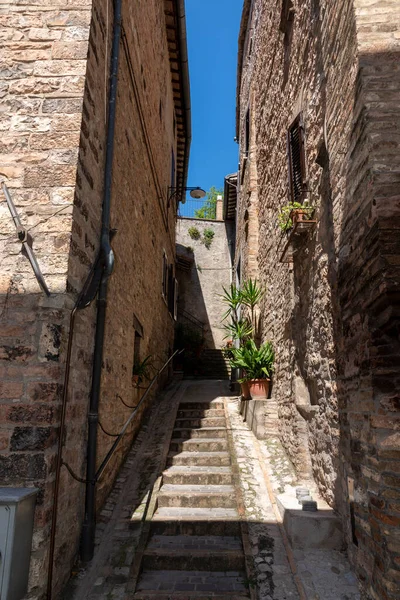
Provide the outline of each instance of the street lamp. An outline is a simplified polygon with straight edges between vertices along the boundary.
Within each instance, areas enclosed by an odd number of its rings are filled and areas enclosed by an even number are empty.
[[[170,187],[168,190],[168,208],[172,200],[180,200],[183,205],[186,201],[186,199],[182,197],[184,192],[189,191],[192,198],[197,199],[201,199],[206,196],[206,192],[201,188],[197,186],[198,187]]]

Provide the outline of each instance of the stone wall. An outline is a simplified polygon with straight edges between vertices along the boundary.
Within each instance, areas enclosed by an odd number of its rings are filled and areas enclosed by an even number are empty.
[[[27,260],[20,254],[20,244],[14,241],[14,227],[4,201],[0,203],[1,233],[0,301],[1,333],[0,477],[4,486],[39,486],[29,590],[32,598],[44,597],[48,564],[48,547],[54,486],[54,470],[71,310],[95,259],[99,245],[105,151],[109,62],[113,15],[112,2],[68,1],[61,5],[51,1],[31,4],[13,3],[1,9],[2,56],[1,87],[2,124],[0,172],[5,178],[24,225],[31,230],[37,257],[52,296],[47,298],[41,293]],[[170,265],[175,263],[174,207],[167,208],[167,190],[171,183],[171,153],[176,147],[174,108],[163,2],[153,1],[124,5],[120,63],[112,195],[111,227],[117,231],[112,243],[116,259],[114,275],[110,279],[99,420],[107,432],[118,433],[131,411],[116,396],[120,395],[128,405],[135,405],[141,393],[132,387],[131,376],[134,357],[135,322],[139,321],[143,329],[140,352],[142,359],[151,354],[154,372],[166,359],[173,343],[173,320],[162,297],[162,257],[165,249]],[[86,425],[91,376],[96,312],[95,303],[77,314],[74,334],[63,458],[80,477],[85,477]],[[55,562],[55,596],[67,578],[78,551],[85,489],[62,468]],[[97,507],[101,508],[140,423],[142,411],[130,428],[99,483]],[[114,440],[98,430],[98,460],[99,464]]]
[[[229,288],[231,281],[231,253],[233,249],[230,245],[233,239],[233,223],[220,221],[180,218],[177,224],[177,254],[183,253],[193,262],[189,272],[178,270],[179,292],[178,314],[181,315],[185,311],[203,323],[205,327],[205,348],[220,348],[226,343],[225,337],[226,333],[221,322],[222,316],[226,309],[219,296],[223,291],[223,287]],[[205,229],[211,229],[216,233],[209,248],[204,245],[203,234]],[[189,233],[190,228],[196,228],[200,235],[200,239],[193,239]]]
[[[259,277],[267,292],[261,310],[262,339],[272,339],[278,354],[272,394],[279,406],[279,434],[299,473],[312,473],[324,497],[339,509],[343,516],[350,557],[355,565],[367,598],[392,599],[398,594],[399,566],[395,556],[399,549],[395,531],[399,524],[398,487],[400,441],[397,435],[399,356],[398,327],[399,260],[398,227],[399,96],[399,5],[394,1],[385,2],[308,0],[294,3],[294,20],[286,35],[280,31],[282,2],[254,0],[252,16],[245,18],[251,2],[246,3],[242,31],[243,70],[241,75],[238,131],[241,143],[242,184],[238,206],[237,240],[245,239],[245,214],[252,184],[248,162],[243,176],[245,117],[252,95],[256,91],[255,107],[251,110],[251,131],[256,133],[250,145],[250,162],[256,162],[258,189],[258,257]],[[316,226],[291,245],[296,251],[291,262],[280,262],[286,239],[277,226],[278,211],[289,201],[286,133],[293,120],[301,112],[305,123],[308,200],[316,209]],[[250,271],[250,262],[242,251],[243,269]],[[353,509],[355,526],[350,525]],[[241,247],[237,246],[237,262]]]

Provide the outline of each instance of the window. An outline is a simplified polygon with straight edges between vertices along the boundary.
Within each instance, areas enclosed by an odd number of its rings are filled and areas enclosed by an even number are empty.
[[[289,78],[290,60],[293,31],[295,12],[292,0],[283,0],[282,6],[280,26],[280,31],[284,33],[284,60],[283,64],[284,74],[284,83],[286,84]]]
[[[280,26],[280,31],[287,34],[292,25],[294,18],[294,9],[292,0],[283,0],[282,6]]]
[[[140,350],[141,340],[142,339],[139,333],[135,330],[134,343],[134,366],[138,366],[140,363],[140,358],[141,354]]]
[[[134,367],[140,364],[141,360],[141,341],[143,338],[143,328],[140,322],[137,318],[135,314],[133,316],[134,338],[134,348],[133,363]]]
[[[173,317],[174,315],[174,320],[177,321],[178,313],[178,304],[179,288],[179,284],[177,279],[175,277],[174,288],[174,312]]]
[[[307,191],[307,179],[305,153],[305,146],[304,125],[300,114],[295,120],[289,129],[287,138],[288,156],[289,180],[290,198],[292,202],[297,202],[302,203]]]
[[[168,294],[168,261],[167,256],[165,251],[163,252],[162,273],[162,295],[164,299],[165,302],[167,302]]]
[[[168,268],[168,308],[171,315],[175,314],[174,313],[174,294],[175,290],[174,281],[174,271],[172,263]]]
[[[248,157],[250,145],[250,109],[248,108],[246,113],[245,124],[245,156]]]
[[[173,148],[171,151],[171,172],[170,187],[173,188],[175,187],[176,175],[176,173],[175,156]]]

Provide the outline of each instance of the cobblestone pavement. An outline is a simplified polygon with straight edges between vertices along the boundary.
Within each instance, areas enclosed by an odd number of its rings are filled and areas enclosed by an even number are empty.
[[[244,510],[242,517],[247,523],[249,543],[255,566],[254,576],[247,581],[259,600],[359,600],[356,582],[344,553],[332,551],[293,551],[291,566],[265,479],[265,470],[274,494],[280,494],[298,483],[293,468],[278,440],[257,441],[240,416],[238,399],[226,396],[226,412],[229,417],[231,433]],[[97,528],[95,557],[87,569],[78,569],[64,593],[64,600],[119,600],[132,598],[129,588],[129,579],[140,537],[142,520],[146,512],[152,487],[163,467],[162,457],[174,424],[176,408],[184,392],[192,382],[182,382],[162,395],[151,411],[129,454],[125,464],[116,481],[115,487],[101,513]],[[301,581],[300,592],[296,581],[296,577]],[[262,466],[260,457],[264,458]]]
[[[249,523],[250,540],[255,561],[259,600],[283,600],[289,598],[297,599],[301,597],[295,584],[278,524],[272,505],[261,467],[257,445],[263,459],[263,463],[274,494],[278,495],[297,485],[304,485],[313,488],[312,482],[297,481],[295,472],[278,438],[257,441],[240,416],[238,399],[227,397],[227,404],[239,469],[246,516]],[[352,572],[345,553],[326,549],[292,550],[293,558],[304,596],[308,600],[360,600],[356,578]]]

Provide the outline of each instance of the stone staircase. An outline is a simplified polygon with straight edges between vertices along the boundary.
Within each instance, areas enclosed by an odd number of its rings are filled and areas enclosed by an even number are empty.
[[[223,401],[218,399],[187,397],[180,403],[170,445],[166,468],[163,473],[161,486],[158,493],[156,509],[150,525],[150,535],[143,554],[141,571],[133,598],[140,600],[209,600],[244,600],[250,598],[246,582],[245,561],[228,445]]]
[[[206,379],[222,379],[227,380],[230,376],[230,369],[229,360],[225,357],[220,349],[204,349],[201,354],[198,365],[199,377]]]

